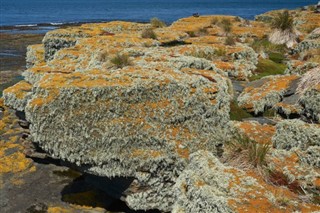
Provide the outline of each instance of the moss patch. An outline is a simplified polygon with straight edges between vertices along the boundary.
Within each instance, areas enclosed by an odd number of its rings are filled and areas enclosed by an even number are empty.
[[[236,101],[237,100],[233,100],[230,104],[230,120],[241,121],[243,120],[241,119],[253,117],[252,115],[240,107],[238,105]]]
[[[274,62],[274,61],[267,59],[259,59],[258,66],[257,64],[257,68],[254,72],[254,75],[248,79],[251,81],[256,80],[257,80],[263,77],[271,75],[284,74],[285,68],[286,70],[286,65]]]

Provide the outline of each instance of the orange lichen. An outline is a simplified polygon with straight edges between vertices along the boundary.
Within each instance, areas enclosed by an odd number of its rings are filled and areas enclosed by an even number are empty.
[[[27,94],[27,93],[31,91],[32,87],[33,86],[24,80],[19,82],[13,86],[10,87],[4,90],[4,94],[9,94],[13,95],[18,99],[23,99]]]
[[[267,125],[265,124],[263,125],[256,122],[244,121],[246,122],[240,122],[236,123],[236,127],[238,127],[240,131],[246,135],[246,136],[260,144],[272,144],[272,137],[274,136],[275,132],[275,126]]]
[[[137,158],[135,157],[137,157],[145,159],[152,158],[157,158],[162,156],[163,155],[162,151],[150,150],[140,149],[136,149],[131,152],[131,157]]]
[[[267,80],[262,86],[258,87],[246,87],[243,93],[245,94],[249,94],[249,98],[246,100],[245,104],[242,104],[241,107],[249,109],[253,109],[253,101],[257,101],[261,100],[270,94],[274,92],[278,92],[279,93],[284,91],[289,87],[291,82],[299,78],[295,75],[290,75],[292,76],[282,76],[272,77]]]

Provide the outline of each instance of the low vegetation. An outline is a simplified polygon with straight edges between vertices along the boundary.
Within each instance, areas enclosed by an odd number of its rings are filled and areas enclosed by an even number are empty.
[[[250,45],[255,51],[256,52],[263,52],[261,51],[268,53],[272,52],[276,52],[284,54],[287,50],[286,46],[284,45],[280,45],[271,43],[267,38],[262,38],[264,39],[258,39],[253,41]]]
[[[159,19],[155,17],[151,19],[150,22],[151,26],[154,28],[159,28],[166,27],[166,26],[165,22],[164,22]]]
[[[206,51],[202,50],[197,50],[192,52],[188,54],[187,55],[199,58],[203,58],[208,60],[212,60],[210,61],[217,59],[221,57],[225,57],[226,55],[226,50],[221,48],[217,49],[213,52]]]
[[[241,166],[258,168],[264,167],[267,165],[266,161],[266,157],[271,147],[267,144],[260,144],[241,134],[237,134],[227,145],[228,153],[226,157],[229,161]]]
[[[227,45],[232,46],[236,44],[235,42],[235,38],[232,36],[230,35],[226,37],[225,41],[225,45]]]
[[[230,111],[229,116],[230,114],[230,120],[241,121],[245,118],[248,118],[253,117],[252,115],[245,110],[238,106],[237,102],[238,101],[234,100],[230,103]]]
[[[149,28],[144,30],[143,29],[141,36],[143,38],[145,38],[156,39],[157,37],[154,31],[152,30],[154,29]]]
[[[219,23],[219,19],[217,17],[213,17],[215,18],[212,18],[211,23],[213,25],[217,25]]]
[[[263,77],[271,75],[284,74],[285,68],[286,70],[286,65],[277,63],[269,59],[259,59],[258,66],[257,64],[257,69],[256,69],[253,74],[255,74],[248,79],[252,81],[254,80],[257,80]]]
[[[219,24],[219,25],[222,29],[227,35],[231,32],[232,28],[232,22],[228,19],[222,19]]]
[[[118,54],[120,53],[116,54],[116,56],[111,59],[111,63],[115,65],[118,68],[123,68],[123,67],[132,65],[132,61],[130,59],[129,55],[125,54]]]
[[[224,33],[228,35],[231,31],[232,29],[232,25],[233,25],[231,21],[228,19],[224,18],[221,20],[220,21],[217,17],[213,17],[211,21],[211,25],[216,25],[220,27],[224,32]],[[238,16],[238,20],[237,18],[236,16],[235,21],[241,21],[241,20]]]
[[[293,17],[290,14],[288,10],[285,10],[285,11],[278,13],[273,19],[271,23],[271,27],[275,29],[277,29],[283,31],[288,31],[292,32],[294,27],[293,21]]]

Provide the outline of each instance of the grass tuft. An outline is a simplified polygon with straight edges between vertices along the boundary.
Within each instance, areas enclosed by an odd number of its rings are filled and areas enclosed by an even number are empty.
[[[247,161],[245,162],[237,162],[240,164],[246,164],[246,163],[256,168],[261,167],[263,167],[267,165],[266,161],[266,157],[271,147],[267,144],[260,144],[254,141],[243,135],[239,134],[228,143],[227,144],[229,152],[229,156],[226,156],[230,159],[234,161],[236,159],[241,159],[237,161]]]
[[[230,35],[226,37],[225,41],[225,45],[227,45],[232,46],[236,44],[235,42],[235,38],[232,36]]]
[[[230,20],[228,19],[222,19],[219,24],[223,31],[227,34],[229,34],[231,32],[232,28],[232,24]]]
[[[143,38],[145,38],[156,39],[157,37],[154,31],[152,30],[154,29],[149,28],[144,30],[143,29],[141,36]]]
[[[118,68],[123,68],[123,67],[132,65],[132,61],[130,59],[129,55],[125,54],[118,54],[120,53],[116,54],[116,56],[111,59],[111,63],[112,63]]]
[[[155,28],[159,28],[166,27],[166,26],[165,22],[164,22],[159,19],[155,17],[151,19],[150,22],[152,27]]]
[[[271,23],[271,27],[275,29],[277,29],[283,31],[288,31],[292,32],[294,27],[293,21],[293,17],[290,14],[288,10],[284,10],[286,11],[280,12],[273,18],[273,19]]]

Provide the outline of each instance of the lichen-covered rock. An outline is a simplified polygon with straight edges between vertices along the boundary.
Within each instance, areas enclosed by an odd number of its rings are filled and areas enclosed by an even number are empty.
[[[298,54],[311,49],[319,49],[320,47],[320,42],[319,40],[315,40],[307,39],[303,41],[296,45],[294,49],[292,50],[294,54]]]
[[[319,123],[320,121],[320,72],[320,67],[316,67],[305,74],[304,75],[299,83],[297,90],[299,92],[300,96],[299,103],[303,108],[302,114],[311,119],[315,122]]]
[[[25,81],[20,81],[20,82],[11,87],[7,88],[3,93],[3,97],[6,105],[14,109],[19,111],[23,111],[24,110],[26,105],[27,105],[27,101],[31,98],[31,95],[32,85]]]
[[[237,196],[240,191],[243,193],[247,193],[254,189],[260,188],[261,187],[253,177],[244,176],[244,173],[236,169],[224,165],[215,157],[210,152],[202,151],[198,151],[190,156],[190,163],[179,177],[174,187],[177,199],[176,200],[172,212],[178,213],[183,212],[187,213],[196,212],[237,212],[235,208],[232,204],[232,200],[237,200]]]
[[[35,85],[32,96],[25,109],[27,119],[31,122],[30,131],[34,142],[51,155],[78,165],[85,171],[96,175],[111,177],[118,176],[135,177],[145,190],[128,195],[126,200],[130,207],[137,209],[155,209],[170,210],[174,198],[171,192],[175,179],[186,165],[189,154],[204,147],[216,154],[218,147],[226,141],[225,132],[228,122],[229,98],[227,80],[213,71],[190,71],[139,69],[132,66],[112,72],[96,71],[81,73],[75,72],[67,75],[59,74],[46,74]]]
[[[298,79],[298,76],[294,75],[289,76],[272,76],[266,77],[256,81],[249,83],[245,89],[238,98],[239,105],[244,108],[248,111],[257,114],[265,111],[265,109],[272,107],[277,103],[282,100],[283,96],[290,87],[292,82]]]
[[[317,28],[313,30],[307,37],[309,39],[320,39],[320,28]]]
[[[272,149],[269,154],[268,163],[269,169],[275,174],[281,174],[287,179],[289,187],[293,190],[297,190],[293,188],[298,183],[306,192],[309,191],[315,190],[315,182],[320,180],[320,175],[319,171],[315,167],[317,162],[314,161],[318,160],[319,163],[319,158],[311,157],[311,154],[307,155],[299,150],[295,149],[289,151],[280,149]],[[271,181],[277,181],[276,179]]]
[[[313,120],[314,121],[318,123],[320,122],[320,86],[318,85],[319,86],[310,89],[305,92],[301,97],[299,101],[299,102],[303,107],[303,111],[302,113]]]
[[[115,34],[128,33],[135,34],[151,26],[147,24],[132,23],[130,22],[115,21],[111,22],[102,24],[84,24],[77,28],[60,29],[48,32],[45,36],[43,40],[45,51],[45,60],[50,61],[58,50],[74,46],[79,39],[84,38],[90,38],[100,36],[112,36]]]
[[[36,64],[44,62],[44,54],[45,50],[43,45],[41,44],[37,44],[35,45],[31,45],[27,47],[26,60],[26,67],[29,68],[35,65]]]
[[[235,121],[230,125],[235,129],[236,133],[240,133],[244,135],[254,141],[261,144],[271,144],[272,142],[271,140],[275,132],[275,127],[271,125],[265,124],[259,124],[258,122],[254,121],[247,121],[239,122]]]
[[[301,161],[306,163],[314,167],[320,168],[320,146],[309,146],[305,153],[306,154],[302,156]],[[320,178],[320,173],[319,175],[319,180]]]
[[[298,75],[302,75],[314,68],[318,66],[319,65],[318,63],[310,62],[305,62],[297,60],[292,60],[287,63],[287,68],[284,73],[292,75],[293,74]]]
[[[317,124],[308,124],[300,120],[295,119],[293,120],[286,120],[279,122],[276,126],[276,133],[273,138],[273,144],[275,148],[289,150],[296,147],[302,150],[307,150],[311,146],[320,146],[320,126]]]

